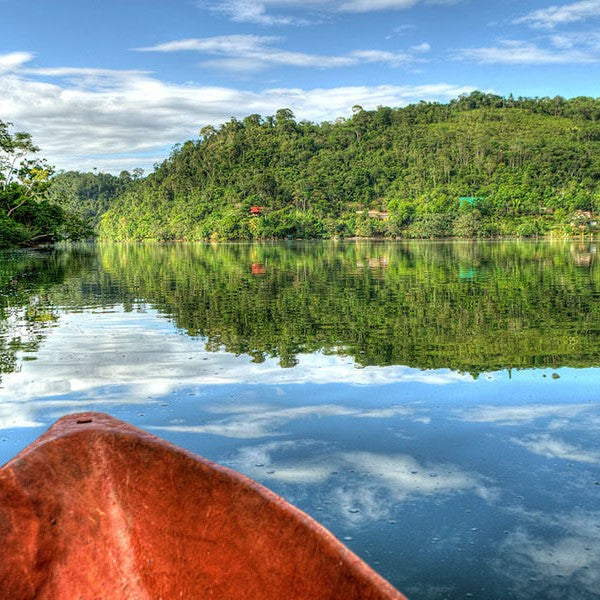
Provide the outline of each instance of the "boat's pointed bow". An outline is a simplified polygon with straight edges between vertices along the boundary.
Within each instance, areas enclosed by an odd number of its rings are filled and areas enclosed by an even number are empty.
[[[64,417],[0,471],[0,528],[6,541],[0,548],[0,600],[38,600],[64,598],[93,599],[202,598],[270,600],[279,599],[400,600],[404,597],[311,518],[249,478],[201,458],[106,414],[81,413]]]

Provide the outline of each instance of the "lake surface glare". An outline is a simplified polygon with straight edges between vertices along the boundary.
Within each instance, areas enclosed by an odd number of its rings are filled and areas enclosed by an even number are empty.
[[[412,600],[503,599],[592,599],[600,596],[600,257],[595,242],[347,242],[338,243],[101,245],[0,253],[0,465],[7,461],[63,414],[90,410],[106,412],[256,479],[318,520]]]

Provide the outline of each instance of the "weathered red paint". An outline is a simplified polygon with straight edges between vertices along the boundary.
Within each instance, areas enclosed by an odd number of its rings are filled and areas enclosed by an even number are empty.
[[[402,596],[316,522],[262,486],[236,472],[210,462],[105,414],[86,413],[65,417],[0,470],[0,599],[5,600],[93,599],[128,600],[214,599],[297,600],[403,600]]]

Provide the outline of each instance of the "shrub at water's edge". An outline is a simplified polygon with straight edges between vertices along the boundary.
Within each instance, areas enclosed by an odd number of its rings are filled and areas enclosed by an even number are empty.
[[[179,146],[149,176],[133,185],[111,205],[100,222],[101,237],[116,240],[222,240],[243,239],[362,237],[487,237],[500,236],[577,235],[596,232],[596,215],[600,210],[600,98],[515,99],[476,92],[446,104],[424,102],[397,109],[383,107],[370,111],[355,106],[352,118],[318,124],[296,120],[289,109],[281,109],[272,117],[249,116],[240,121],[233,118],[219,128],[203,127],[199,139]]]

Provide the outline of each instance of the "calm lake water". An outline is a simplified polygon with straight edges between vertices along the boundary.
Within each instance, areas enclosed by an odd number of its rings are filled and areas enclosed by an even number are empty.
[[[316,518],[411,599],[592,599],[600,595],[600,253],[597,243],[391,243],[348,242],[263,245],[113,245],[0,253],[0,465],[13,456],[62,414],[84,410],[105,411],[254,478]]]

